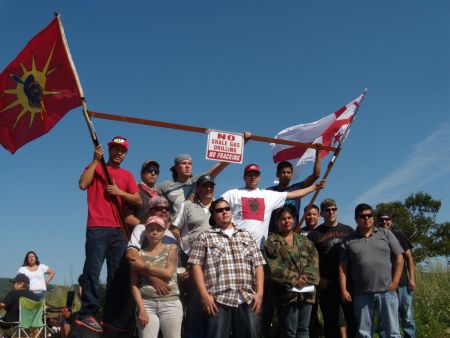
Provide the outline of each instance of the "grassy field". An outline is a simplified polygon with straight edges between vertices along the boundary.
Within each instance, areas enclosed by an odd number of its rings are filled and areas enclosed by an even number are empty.
[[[418,338],[441,338],[450,337],[450,272],[442,272],[442,269],[437,268],[430,272],[417,271],[417,289],[414,296],[414,307]],[[71,288],[63,286],[55,286],[52,290],[48,292],[46,297],[47,303],[56,306],[64,306],[66,301],[67,292]],[[4,294],[6,291],[7,280],[2,280],[0,292]],[[75,299],[75,310],[80,309],[80,302],[77,296]]]
[[[417,337],[422,338],[439,338],[450,337],[450,272],[439,272],[439,268],[431,272],[423,272],[417,271],[417,289],[414,296],[414,302],[415,318],[417,329]]]

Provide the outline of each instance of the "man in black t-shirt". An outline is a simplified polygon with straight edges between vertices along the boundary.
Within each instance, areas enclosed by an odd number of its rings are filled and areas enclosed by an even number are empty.
[[[19,298],[22,297],[37,301],[39,300],[37,296],[31,291],[29,289],[30,280],[26,275],[21,273],[16,275],[16,277],[10,280],[12,290],[7,294],[2,302],[0,302],[0,310],[7,310],[2,320],[4,323],[0,323],[1,328],[5,334],[9,335],[13,332],[9,332],[14,326],[6,323],[16,322],[20,321],[19,320]]]
[[[338,280],[339,252],[339,248],[343,238],[355,231],[349,226],[338,222],[336,202],[332,198],[327,198],[321,202],[320,208],[324,223],[318,226],[308,233],[307,237],[314,243],[319,255],[319,268],[320,272],[319,293],[319,304],[323,316],[325,336],[327,338],[341,338],[341,332],[346,330],[348,337],[353,337],[355,333],[355,326],[351,303],[345,303],[341,302]]]
[[[385,213],[380,213],[378,216],[378,226],[391,230],[397,239],[404,251],[403,256],[405,263],[398,287],[397,292],[399,300],[399,317],[401,326],[405,338],[412,338],[416,337],[416,329],[413,314],[413,306],[412,302],[413,296],[413,292],[416,288],[415,279],[415,269],[414,262],[411,250],[412,250],[412,245],[401,230],[392,229],[393,225],[392,219]],[[381,326],[379,329],[379,334],[380,338],[387,337]]]

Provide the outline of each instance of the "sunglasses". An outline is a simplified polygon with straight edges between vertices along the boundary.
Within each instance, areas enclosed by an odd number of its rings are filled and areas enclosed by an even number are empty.
[[[337,207],[331,207],[333,208],[328,208],[323,211],[327,212],[336,212],[337,211]]]
[[[369,219],[373,218],[373,214],[359,214],[358,217],[362,219]]]
[[[160,171],[157,169],[148,169],[144,170],[144,173],[154,173],[155,175],[159,175]]]
[[[217,213],[222,213],[223,211],[227,211],[227,212],[231,210],[232,209],[228,206],[229,207],[217,208],[214,210],[216,214]]]
[[[153,207],[152,210],[157,211],[161,211],[159,212],[166,210],[164,211],[169,211],[170,209],[167,205],[166,207],[160,206],[156,206],[158,207]]]
[[[388,217],[385,217],[377,219],[380,221],[378,222],[389,221],[392,219]]]

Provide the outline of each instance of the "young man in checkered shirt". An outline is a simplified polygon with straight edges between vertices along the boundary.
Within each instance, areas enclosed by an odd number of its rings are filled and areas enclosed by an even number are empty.
[[[227,201],[221,198],[212,203],[210,209],[210,223],[214,228],[202,233],[196,239],[190,255],[189,262],[195,283],[199,290],[205,315],[205,336],[212,338],[228,338],[233,331],[233,337],[240,338],[258,338],[258,316],[261,306],[263,293],[264,275],[263,269],[264,259],[255,241],[247,231],[238,230],[232,222],[231,209]]]

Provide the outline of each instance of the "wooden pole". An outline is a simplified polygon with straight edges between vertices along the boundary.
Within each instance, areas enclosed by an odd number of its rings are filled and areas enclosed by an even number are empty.
[[[117,115],[105,113],[100,112],[88,111],[90,117],[112,120],[123,122],[155,126],[160,127],[180,130],[201,133],[208,133],[210,128],[199,127],[179,124],[165,122],[133,117]],[[255,135],[250,136],[250,140],[262,142],[289,145],[294,147],[311,148],[318,149],[318,146],[316,144],[297,142],[288,140],[271,138]],[[320,150],[331,151],[335,151],[338,149],[335,147],[325,146],[321,146]]]
[[[88,111],[86,101],[80,81],[70,52],[62,23],[60,19],[59,13],[53,13],[58,20],[59,25],[63,41],[69,62],[71,66],[81,98],[82,102],[82,109],[85,120],[87,124],[92,141],[95,147],[100,144],[97,137],[93,124],[88,114]],[[116,208],[115,207],[117,213],[116,216],[118,218],[126,240],[129,241],[129,232],[124,221],[124,216],[117,197],[115,196],[110,196]],[[109,185],[114,184],[110,176],[103,156],[102,155],[101,164],[102,170]]]
[[[343,144],[350,130],[350,127],[353,122],[360,107],[367,94],[367,87],[363,92],[361,99],[355,111],[354,115],[343,136],[337,148],[334,153],[332,158],[328,164],[327,169],[322,179],[327,179],[328,176],[336,160],[340,153]],[[305,219],[305,215],[312,206],[317,198],[319,193],[321,189],[315,191],[313,196],[301,218],[294,230],[295,232],[299,233],[302,224]]]

